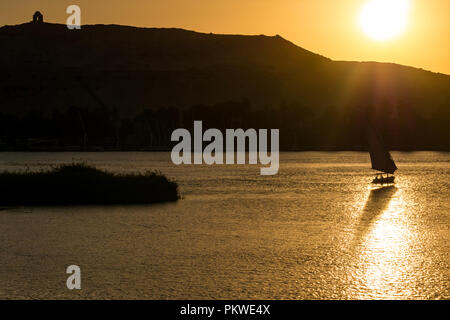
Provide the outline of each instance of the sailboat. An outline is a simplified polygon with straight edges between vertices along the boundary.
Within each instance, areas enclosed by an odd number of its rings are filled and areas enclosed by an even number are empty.
[[[394,173],[397,169],[397,167],[390,153],[383,142],[381,137],[372,126],[369,125],[368,141],[370,157],[371,159],[372,169],[380,171],[373,180],[372,183],[377,184],[389,184],[394,183],[395,178]],[[387,176],[383,176],[384,173]]]

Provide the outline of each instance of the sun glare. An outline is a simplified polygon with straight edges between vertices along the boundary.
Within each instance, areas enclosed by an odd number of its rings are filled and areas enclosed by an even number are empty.
[[[364,33],[373,39],[379,41],[384,41],[393,39],[403,33],[406,28],[408,21],[410,2],[409,0],[370,0],[361,7],[359,18],[359,23]]]

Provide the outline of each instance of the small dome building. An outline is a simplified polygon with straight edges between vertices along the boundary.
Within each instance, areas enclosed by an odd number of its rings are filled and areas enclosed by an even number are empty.
[[[43,15],[38,11],[36,11],[33,16],[33,18],[32,22],[35,23],[43,23]]]

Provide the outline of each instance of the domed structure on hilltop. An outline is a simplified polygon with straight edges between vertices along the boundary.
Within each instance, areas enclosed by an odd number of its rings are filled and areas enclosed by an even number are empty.
[[[35,23],[43,23],[43,15],[38,11],[36,11],[33,16],[33,18],[32,22]]]

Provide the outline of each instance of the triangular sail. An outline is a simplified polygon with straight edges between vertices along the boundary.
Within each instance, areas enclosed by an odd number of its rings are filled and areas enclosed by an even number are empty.
[[[385,146],[381,138],[377,133],[374,128],[369,125],[369,131],[368,135],[370,156],[372,164],[372,169],[392,174],[397,170],[397,168],[394,162],[390,153]]]

